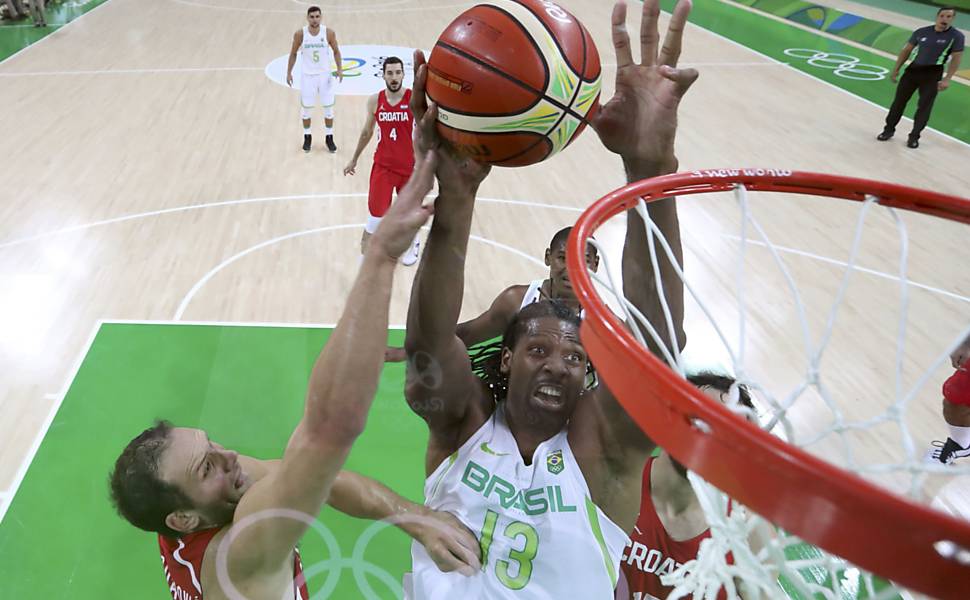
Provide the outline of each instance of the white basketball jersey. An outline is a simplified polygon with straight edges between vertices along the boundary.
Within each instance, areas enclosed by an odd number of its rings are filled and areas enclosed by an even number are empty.
[[[519,310],[531,304],[539,301],[541,297],[541,288],[544,281],[542,278],[531,282],[524,296]]]
[[[303,41],[301,46],[302,62],[302,74],[317,75],[327,73],[331,70],[332,58],[332,50],[327,39],[327,29],[322,22],[316,36],[310,34],[308,25],[303,27]]]
[[[425,482],[426,506],[450,512],[478,536],[482,552],[483,569],[470,578],[457,573],[441,573],[419,543],[412,544],[413,598],[423,600],[471,600],[552,599],[612,600],[622,552],[629,539],[626,533],[606,517],[592,501],[586,483],[568,443],[566,429],[537,447],[530,465],[525,465],[499,404],[491,418],[453,455],[441,464]]]

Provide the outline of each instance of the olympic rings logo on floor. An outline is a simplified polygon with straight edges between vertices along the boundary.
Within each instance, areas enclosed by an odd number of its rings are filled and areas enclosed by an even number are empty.
[[[890,69],[876,65],[861,63],[859,58],[847,54],[826,52],[821,50],[802,48],[790,48],[783,51],[789,57],[806,60],[809,65],[820,68],[833,70],[836,76],[848,79],[862,81],[876,81],[885,79]]]

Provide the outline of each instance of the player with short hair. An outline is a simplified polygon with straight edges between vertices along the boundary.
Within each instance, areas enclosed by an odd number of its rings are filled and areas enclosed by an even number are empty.
[[[639,511],[642,469],[654,445],[630,418],[606,386],[587,388],[588,358],[579,339],[579,316],[559,301],[541,301],[521,309],[507,329],[501,349],[489,358],[488,371],[498,379],[491,384],[476,375],[463,343],[455,334],[463,290],[465,260],[477,188],[490,170],[485,166],[442,150],[437,171],[440,194],[425,253],[413,285],[405,345],[409,357],[405,396],[412,409],[427,422],[430,431],[426,461],[425,497],[427,506],[451,512],[480,537],[483,569],[477,576],[463,579],[436,572],[422,547],[412,546],[413,596],[425,600],[460,597],[497,599],[610,598],[618,581],[620,558]],[[658,50],[658,0],[645,0],[641,28],[642,64],[633,63],[623,1],[614,6],[612,22],[617,65],[616,95],[598,110],[591,123],[606,148],[622,157],[629,182],[675,171],[678,163],[673,149],[678,102],[697,77],[695,69],[676,69],[690,5],[688,0],[677,2],[662,50]],[[660,327],[662,344],[683,346],[683,285],[667,256],[660,257],[660,282],[655,280],[643,221],[635,211],[629,211],[623,266],[625,295],[654,323],[665,323],[664,301],[669,308],[673,327]],[[648,204],[650,216],[667,238],[678,262],[682,262],[678,219],[673,197]],[[424,84],[428,72],[418,51],[412,110],[417,118],[436,109],[425,105]],[[419,127],[416,146],[422,149],[435,129]]]
[[[518,311],[528,305],[541,300],[559,300],[576,312],[580,312],[579,302],[574,293],[567,273],[565,249],[571,227],[566,227],[556,232],[544,254],[545,263],[549,268],[548,278],[534,280],[529,283],[510,286],[501,292],[486,311],[477,317],[457,325],[456,334],[468,348],[485,341],[493,339],[502,335]],[[599,264],[599,256],[595,246],[589,245],[586,251],[586,264],[590,271],[596,272]],[[386,357],[387,362],[401,362],[407,358],[404,348],[388,347]]]
[[[135,526],[157,533],[170,589],[175,600],[190,598],[213,600],[240,597],[309,600],[296,546],[326,501],[350,515],[373,518],[395,517],[406,531],[423,543],[437,565],[471,574],[479,565],[476,541],[453,518],[410,503],[374,481],[340,471],[354,442],[363,430],[383,364],[391,286],[396,263],[432,210],[421,203],[432,184],[435,156],[429,152],[425,165],[417,171],[371,242],[338,323],[314,365],[307,390],[304,414],[289,440],[281,461],[263,461],[240,455],[213,442],[202,429],[175,428],[163,422],[134,438],[118,459],[110,480],[112,498],[120,514]]]
[[[702,541],[712,536],[701,505],[687,476],[688,470],[664,451],[648,460],[643,471],[640,514],[622,558],[623,583],[618,586],[617,596],[618,600],[649,600],[666,598],[674,587],[662,584],[661,578],[696,557]],[[711,400],[722,402],[754,422],[755,410],[749,391],[731,377],[710,372],[703,372],[687,376],[688,381],[703,391]],[[752,541],[756,553],[770,535],[769,527],[765,526],[755,530]],[[728,597],[723,588],[718,595],[719,600]]]
[[[949,465],[956,459],[970,456],[970,335],[968,335],[950,355],[951,363],[956,370],[944,383],[942,388],[943,402],[943,415],[949,429],[949,435],[945,441],[934,441],[933,446],[926,455],[926,460],[931,463]]]
[[[335,153],[337,148],[333,139],[333,127],[336,86],[331,70],[331,64],[336,64],[337,78],[341,83],[343,79],[342,58],[335,32],[322,23],[322,13],[320,7],[312,6],[307,9],[307,20],[308,24],[294,34],[288,62],[286,81],[291,87],[293,81],[292,72],[299,52],[301,56],[301,114],[304,133],[303,151],[310,152],[312,140],[311,129],[311,111],[316,105],[318,96],[324,110],[326,143],[329,152]]]
[[[915,92],[919,91],[918,107],[914,117],[913,127],[906,142],[909,148],[918,148],[920,135],[927,124],[937,93],[947,89],[952,78],[959,69],[964,48],[965,36],[951,25],[957,13],[954,7],[945,6],[938,10],[934,25],[915,30],[899,54],[891,74],[891,81],[896,84],[899,70],[912,53],[913,49],[918,47],[916,58],[909,64],[898,84],[896,93],[885,123],[884,130],[876,137],[880,141],[886,141],[892,138],[907,104]],[[950,64],[944,75],[944,67],[949,58]]]
[[[343,170],[344,175],[354,175],[359,157],[372,138],[375,124],[378,128],[378,144],[375,150],[368,191],[368,206],[369,214],[361,240],[361,254],[366,251],[367,243],[391,204],[393,191],[399,193],[409,179],[414,168],[415,160],[413,146],[413,116],[410,108],[411,90],[403,86],[404,74],[404,63],[399,57],[386,57],[382,65],[382,74],[386,89],[370,96],[367,101],[367,113],[354,154]],[[402,258],[402,262],[406,267],[417,263],[419,251],[419,243],[416,237],[410,249]]]

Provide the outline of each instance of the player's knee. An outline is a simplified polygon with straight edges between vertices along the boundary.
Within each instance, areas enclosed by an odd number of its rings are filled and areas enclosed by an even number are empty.
[[[329,105],[331,106],[325,106],[324,109],[324,115],[326,119],[333,119],[334,117],[334,112],[333,105]]]
[[[377,217],[369,214],[367,220],[365,224],[365,231],[370,234],[374,234],[377,230],[380,223],[383,217]]]
[[[310,120],[311,116],[311,112],[310,109],[305,106],[301,106],[301,118],[304,120]]]

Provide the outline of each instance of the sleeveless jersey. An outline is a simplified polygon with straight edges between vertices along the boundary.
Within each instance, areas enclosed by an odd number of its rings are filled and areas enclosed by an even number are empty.
[[[210,528],[175,539],[160,535],[158,537],[162,562],[170,592],[174,600],[203,600],[202,583],[202,565],[206,549],[213,538],[222,528]],[[286,600],[310,600],[298,551],[295,551],[294,562],[294,577],[292,593],[285,596]]]
[[[621,564],[622,570],[630,591],[630,600],[649,600],[666,598],[673,589],[673,586],[664,586],[659,579],[663,575],[670,574],[683,563],[696,558],[701,542],[711,536],[709,528],[694,538],[682,541],[671,539],[657,514],[651,495],[650,472],[655,458],[651,457],[646,463],[643,474],[640,512],[635,529],[631,536],[631,541],[624,550]],[[718,595],[719,600],[727,598],[723,588]]]
[[[541,299],[541,289],[544,279],[539,279],[531,281],[524,296],[519,310],[523,309],[530,304],[537,302]]]
[[[310,34],[308,25],[303,27],[303,39],[301,47],[302,63],[302,73],[306,75],[317,75],[330,73],[333,56],[331,48],[327,39],[327,29],[322,22],[316,36]]]
[[[592,502],[586,481],[569,446],[566,429],[539,445],[529,466],[523,462],[500,403],[488,421],[425,481],[426,504],[431,508],[451,512],[480,538],[483,570],[470,578],[458,573],[441,573],[419,543],[412,544],[413,598],[424,600],[506,600],[573,599],[594,600],[611,599],[618,579],[619,559],[629,537]]]
[[[411,96],[411,89],[406,89],[401,99],[395,106],[388,103],[385,90],[381,90],[378,95],[377,107],[374,114],[378,127],[378,142],[374,157],[374,163],[384,168],[404,174],[410,175],[414,167],[413,136],[413,116],[409,107],[409,103]]]

